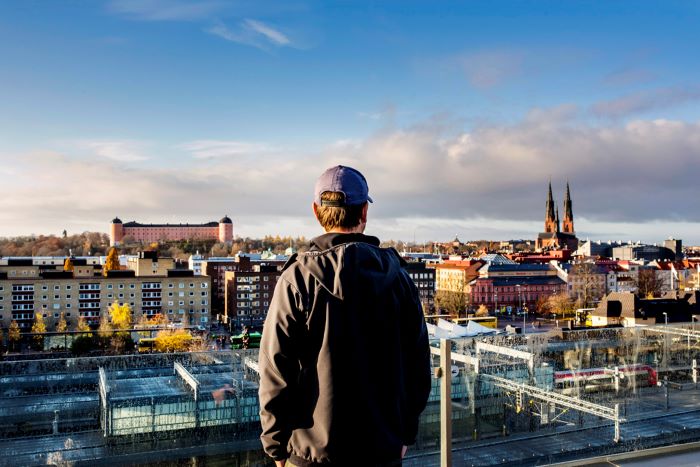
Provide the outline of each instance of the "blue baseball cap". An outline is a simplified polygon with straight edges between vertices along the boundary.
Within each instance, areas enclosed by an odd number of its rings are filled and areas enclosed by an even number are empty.
[[[358,205],[368,202],[374,202],[368,194],[368,186],[365,178],[358,170],[345,166],[339,165],[327,169],[318,179],[315,185],[315,194],[314,201],[317,206],[325,206],[338,207],[352,205]],[[346,200],[336,202],[322,201],[320,196],[326,192],[340,192],[344,194]]]

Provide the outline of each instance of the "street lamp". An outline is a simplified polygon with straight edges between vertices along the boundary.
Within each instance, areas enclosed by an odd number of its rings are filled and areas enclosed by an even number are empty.
[[[698,315],[692,315],[691,318],[693,334],[695,331],[695,323],[698,319]]]
[[[494,293],[494,314],[495,316],[498,312],[497,300],[498,296],[497,293]]]
[[[669,325],[668,324],[668,316],[667,312],[663,312],[663,314],[665,318],[665,326]]]

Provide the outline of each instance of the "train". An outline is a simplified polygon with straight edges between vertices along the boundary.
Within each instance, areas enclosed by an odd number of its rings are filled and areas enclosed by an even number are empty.
[[[608,368],[590,368],[589,369],[554,371],[554,385],[556,389],[564,393],[571,393],[576,392],[577,387],[589,392],[593,391],[608,390],[614,390],[614,369]],[[645,364],[636,364],[632,365],[623,365],[618,367],[622,385],[628,387],[633,385],[636,387],[647,387],[656,386],[658,381],[658,376],[656,370],[650,366]]]

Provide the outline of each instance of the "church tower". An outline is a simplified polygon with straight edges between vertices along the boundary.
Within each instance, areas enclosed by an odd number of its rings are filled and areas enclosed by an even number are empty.
[[[549,185],[548,198],[546,204],[545,230],[545,232],[552,233],[559,231],[558,226],[558,222],[555,216],[555,204],[553,199],[551,181],[550,181]]]
[[[572,234],[575,232],[574,227],[573,215],[572,202],[571,198],[569,184],[567,180],[565,199],[564,202],[564,212],[565,210],[563,225],[563,232]]]

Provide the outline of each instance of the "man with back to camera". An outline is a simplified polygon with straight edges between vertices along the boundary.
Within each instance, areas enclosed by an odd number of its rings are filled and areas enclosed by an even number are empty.
[[[287,263],[276,286],[264,327],[259,354],[260,385],[259,392],[263,447],[279,467],[286,464],[300,467],[354,465],[400,465],[408,445],[415,443],[419,416],[425,407],[431,387],[430,358],[427,333],[417,289],[403,268],[404,262],[393,248],[380,248],[377,237],[364,235],[370,199],[366,180],[360,172],[350,167],[336,166],[325,171],[316,182],[313,212],[326,233],[312,240],[309,252],[293,255]]]

